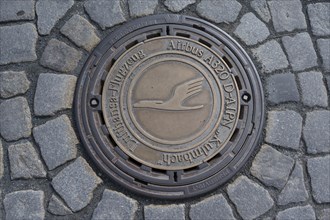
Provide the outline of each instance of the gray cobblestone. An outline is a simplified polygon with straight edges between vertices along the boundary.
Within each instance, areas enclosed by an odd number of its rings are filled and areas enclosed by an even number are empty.
[[[74,76],[62,74],[54,74],[46,73],[44,74],[40,74],[38,80],[34,101],[34,110],[35,114],[39,116],[54,115],[58,111],[71,108],[73,100],[74,92],[76,81],[76,77]]]
[[[124,219],[129,220],[133,220],[135,216],[135,214],[138,208],[138,203],[134,200],[124,195],[124,194],[113,191],[106,189],[105,188],[102,198],[97,207],[94,211],[92,218],[92,220],[101,220],[105,219],[110,220]],[[108,208],[111,207],[111,209]]]
[[[308,33],[299,33],[292,37],[288,36],[281,37],[286,51],[288,55],[289,60],[293,70],[298,71],[304,70],[312,67],[317,66],[317,58],[316,53],[313,46],[312,41]]]
[[[8,98],[16,95],[20,95],[25,93],[29,88],[31,82],[27,79],[25,71],[15,72],[17,71],[3,71],[5,72],[0,72],[0,97],[4,98]]]
[[[312,154],[330,152],[330,111],[322,110],[317,111],[307,112],[306,116],[306,120],[303,131],[304,140],[305,140],[307,147],[307,152]]]
[[[306,29],[307,27],[305,17],[302,11],[302,5],[300,1],[301,0],[279,1],[275,1],[269,1],[268,4],[270,9],[274,27],[277,32],[290,31],[290,32],[297,29]]]
[[[53,214],[55,215],[62,216],[68,215],[72,214],[72,212],[57,196],[53,195],[52,196],[50,199],[48,206],[48,211]]]
[[[330,92],[330,75],[325,75],[327,87],[329,94]]]
[[[30,23],[25,24],[9,26],[4,26],[0,27],[0,34],[1,38],[0,43],[0,65],[8,64],[13,63],[26,62],[33,61],[37,60],[36,49],[36,43],[38,36],[36,29],[34,25]]]
[[[313,197],[317,203],[329,203],[330,201],[330,180],[329,176],[330,170],[330,155],[326,155],[328,156],[321,157],[309,158],[307,164],[308,172],[311,178],[312,192]]]
[[[48,35],[59,19],[61,19],[72,6],[73,6],[74,2],[73,0],[44,0],[42,1],[37,1],[36,6],[36,10],[38,18],[37,24],[38,26],[38,30],[39,34],[44,35]]]
[[[289,65],[288,61],[280,45],[277,41],[273,40],[271,40],[261,45],[257,48],[252,50],[253,54],[262,65],[262,70],[268,73],[273,71],[276,70],[287,68]],[[269,51],[273,51],[270,54]]]
[[[261,21],[252,13],[251,12],[246,14],[241,18],[240,23],[234,32],[235,35],[237,36],[248,45],[253,45],[261,42],[265,40],[270,34],[270,33],[266,25]]]
[[[262,187],[256,183],[244,176],[240,176],[231,184],[227,188],[228,194],[230,199],[235,205],[239,214],[240,214],[243,219],[253,219],[265,213],[270,209],[271,209],[274,204],[273,200],[267,190]]]
[[[317,42],[318,47],[320,55],[321,55],[323,68],[328,72],[330,72],[330,38],[328,39],[318,39]]]
[[[9,146],[8,150],[9,160],[10,162],[11,180],[23,178],[21,179],[41,178],[46,177],[46,172],[42,163],[36,151],[30,142],[24,142],[20,143]]]
[[[62,42],[57,40],[58,39],[51,39],[48,43],[44,51],[40,60],[40,64],[51,69],[58,71],[64,72],[68,72],[72,71],[76,68],[79,61],[81,59],[82,53]]]
[[[283,211],[280,211],[276,217],[276,220],[290,220],[303,219],[314,220],[316,219],[314,210],[311,205],[307,205],[305,206],[299,206],[287,209]]]
[[[273,186],[280,189],[284,187],[287,181],[294,163],[293,159],[283,154],[278,151],[267,145],[263,145],[254,160],[250,171],[252,175],[256,177],[267,186]]]
[[[295,167],[288,181],[283,189],[279,195],[278,200],[278,204],[281,205],[286,205],[290,203],[294,203],[303,202],[307,200],[308,198],[308,194],[305,185],[304,181],[304,177],[302,165],[298,162],[296,162]]]
[[[72,211],[76,212],[82,209],[87,206],[90,202],[93,196],[93,191],[102,181],[94,172],[88,164],[83,158],[79,157],[75,162],[66,167],[57,174],[52,181],[52,185],[57,193],[65,200],[66,204],[70,207]]]
[[[76,144],[79,143],[74,131],[71,125],[70,119],[65,115],[56,118],[34,128],[33,131],[33,135],[35,140],[39,146],[41,151],[41,154],[49,170],[55,169],[57,167],[76,157],[77,151]]]
[[[221,215],[221,219],[231,220],[235,219],[232,210],[224,196],[220,194],[221,195],[215,195],[205,199],[198,203],[191,206],[189,215],[191,220],[211,220],[218,219]]]
[[[0,21],[8,21],[29,20],[33,20],[35,17],[35,9],[34,4],[35,6],[35,0],[25,0],[23,1],[0,1]]]
[[[32,123],[31,122],[31,115],[29,107],[26,99],[22,97],[16,97],[2,102],[0,105],[0,132],[3,138],[8,141],[12,141],[17,140],[24,137],[26,138],[30,136],[31,134]]]
[[[311,72],[304,72],[299,74],[298,76],[300,85],[302,92],[302,102],[306,105],[311,107],[316,106],[328,107],[328,101],[326,88],[323,81],[323,77],[321,72],[317,72],[313,71]]]
[[[267,82],[266,89],[267,87],[268,100],[273,103],[278,104],[282,102],[288,102],[292,101],[297,102],[300,100],[299,95],[298,89],[296,83],[294,74],[290,73],[285,73],[281,74],[278,74],[270,76],[267,78]]]
[[[131,17],[137,17],[149,15],[154,13],[154,11],[156,8],[158,4],[158,0],[128,0],[129,10]]]
[[[325,209],[321,210],[319,214],[317,219],[322,220],[329,220],[330,214],[330,208]]]
[[[4,167],[3,152],[3,148],[1,138],[0,140],[0,180],[2,179],[4,171]],[[0,204],[1,206],[1,202]],[[0,212],[1,214],[1,210]]]
[[[330,21],[329,23],[330,17],[330,12],[329,14],[330,8],[330,3],[315,3],[317,4],[312,4],[308,5],[308,13],[312,29],[314,35],[321,36],[323,36],[330,35]]]
[[[0,212],[0,219],[3,219],[4,218],[3,215],[2,209]],[[2,192],[0,188],[0,198],[2,198]],[[0,205],[3,206],[2,201],[1,199],[0,201]],[[0,178],[1,180],[1,176]]]
[[[270,12],[268,7],[267,2],[266,0],[254,0],[250,2],[251,6],[264,21],[268,23],[270,21],[271,17]]]
[[[90,51],[100,42],[100,38],[97,36],[96,32],[96,28],[91,24],[84,18],[79,15],[73,15],[65,24],[61,29],[61,33],[68,37],[71,40],[78,46],[83,48],[88,51]]]
[[[182,204],[178,205],[149,205],[144,207],[144,212],[145,220],[165,220],[172,219],[179,220],[183,220],[185,219],[185,215],[184,212],[185,206]]]
[[[44,191],[23,190],[25,191],[18,191],[10,193],[5,196],[4,202],[4,206],[6,215],[6,219],[11,220],[42,220],[45,218],[44,199]]]
[[[266,142],[273,144],[278,145],[282,147],[298,150],[300,145],[301,132],[302,128],[302,117],[297,112],[290,110],[286,110],[282,111],[272,111],[268,112],[268,116],[266,130],[266,139],[265,137]]]
[[[225,23],[234,22],[237,18],[242,8],[242,6],[238,1],[234,0],[224,0],[220,1],[216,0],[202,0],[197,6],[197,13],[202,17],[212,21],[216,23],[221,23],[221,22]]]
[[[99,24],[102,29],[105,29],[121,23],[125,21],[126,20],[124,16],[124,14],[120,5],[120,0],[115,0],[111,1],[105,0],[90,0],[84,3],[84,5],[85,9],[93,21],[94,21]]]
[[[174,12],[178,12],[182,10],[188,6],[189,5],[196,3],[196,0],[166,0],[164,3],[165,5],[169,10]]]

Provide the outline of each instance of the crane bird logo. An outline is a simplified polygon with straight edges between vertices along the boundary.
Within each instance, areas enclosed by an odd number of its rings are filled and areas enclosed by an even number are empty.
[[[193,79],[186,82],[180,84],[175,87],[174,90],[173,94],[169,99],[165,101],[159,100],[142,100],[134,104],[133,103],[133,107],[138,108],[149,108],[162,110],[175,111],[179,111],[194,110],[199,109],[204,107],[204,105],[188,106],[183,106],[182,103],[187,99],[192,97],[192,96],[201,92],[203,87],[202,85],[203,81],[203,78],[196,78],[198,79]]]

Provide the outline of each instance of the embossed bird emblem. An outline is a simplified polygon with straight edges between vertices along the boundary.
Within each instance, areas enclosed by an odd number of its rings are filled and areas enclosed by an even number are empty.
[[[203,87],[202,85],[203,81],[203,78],[196,78],[198,79],[193,79],[178,85],[174,88],[174,90],[173,94],[169,99],[165,101],[159,100],[142,100],[134,104],[133,103],[133,107],[138,108],[148,108],[164,110],[175,111],[196,110],[204,107],[204,105],[188,106],[183,106],[182,103],[187,99],[192,97],[192,96],[201,92]]]

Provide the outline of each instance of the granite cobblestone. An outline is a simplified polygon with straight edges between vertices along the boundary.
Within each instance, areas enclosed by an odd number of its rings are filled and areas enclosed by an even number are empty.
[[[5,140],[9,141],[13,141],[17,140],[21,138],[26,138],[31,135],[32,123],[31,114],[29,106],[26,98],[22,97],[11,98],[0,103],[0,133]]]
[[[71,125],[71,122],[67,115],[62,115],[54,119],[46,122],[46,123],[33,128],[33,134],[34,138],[40,149],[43,158],[49,170],[52,170],[70,160],[74,159],[77,155],[77,151],[76,144],[78,144],[78,140],[74,131]]]
[[[263,20],[264,21],[268,23],[271,19],[271,16],[268,5],[266,0],[252,0],[250,4],[251,6]]]
[[[288,1],[266,0],[239,1],[235,0],[133,0],[46,0],[0,1],[0,173],[0,219],[131,219],[135,220],[146,219],[260,219],[313,219],[328,220],[330,191],[329,172],[330,162],[329,123],[330,61],[329,46],[330,24],[329,3],[325,1],[307,0],[292,0]],[[166,200],[165,204],[126,193],[107,181],[101,182],[102,172],[93,171],[92,162],[88,159],[77,137],[72,106],[73,94],[80,64],[106,34],[116,29],[119,24],[141,16],[170,12],[193,15],[210,21],[241,41],[255,63],[262,79],[267,100],[265,134],[262,147],[250,161],[250,165],[244,168],[237,178],[222,186],[220,190],[196,199],[185,201],[178,205]]]
[[[48,204],[48,206],[47,210],[51,213],[58,216],[64,216],[73,214],[71,210],[65,205],[63,201],[59,200],[61,199],[54,195],[52,195]]]
[[[74,15],[69,19],[61,29],[61,33],[68,37],[71,40],[78,46],[81,47],[90,52],[100,41],[100,39],[97,35],[97,31],[95,27],[91,24],[86,19],[79,15]]]
[[[188,6],[193,4],[196,3],[196,0],[166,0],[164,3],[167,8],[171,11],[174,12],[178,12],[182,10]]]
[[[267,73],[277,70],[284,69],[288,67],[289,63],[285,54],[280,45],[277,41],[273,40],[272,40],[265,43],[254,49],[252,49],[253,54],[256,58],[262,65],[262,70]],[[268,52],[272,51],[272,53]]]
[[[133,220],[135,216],[138,206],[137,201],[134,200],[128,197],[121,193],[116,192],[106,189],[103,193],[102,198],[98,205],[94,211],[92,218],[92,220],[100,220],[107,219],[111,220],[122,219]],[[113,207],[113,209],[109,210],[109,207]]]
[[[330,42],[330,38],[326,39],[319,39],[317,40],[317,44],[322,61],[322,65],[325,70],[325,71],[330,72]]]
[[[317,110],[319,111],[314,111],[306,113],[306,119],[305,124],[303,130],[303,136],[307,146],[307,152],[312,154],[321,153],[329,153],[330,151],[330,111],[324,110]]]
[[[273,22],[274,27],[277,32],[282,32],[286,31],[291,32],[298,29],[306,29],[307,27],[305,16],[302,11],[302,5],[300,0],[280,1],[275,0],[271,1],[268,1],[268,3],[270,10]]]
[[[47,67],[56,71],[65,72],[71,72],[77,67],[78,63],[82,56],[82,53],[71,47],[65,43],[60,41],[56,39],[51,39],[48,43],[40,59],[40,64],[45,67]]]
[[[303,119],[300,114],[294,111],[290,110],[285,110],[283,111],[269,111],[268,113],[266,129],[266,134],[265,141],[271,144],[282,146],[280,147],[296,150],[298,150],[300,146],[300,140],[301,136],[302,124]]]
[[[8,150],[8,154],[10,163],[11,178],[12,180],[16,179],[20,179],[45,178],[47,174],[41,161],[36,151],[30,142],[23,142],[9,146]]]
[[[233,212],[230,206],[225,198],[222,194],[219,195],[215,195],[208,198],[196,204],[192,205],[191,204],[189,215],[191,220],[201,220],[199,219],[207,220],[211,220],[219,218],[220,215],[222,219],[231,220],[236,219],[233,214]]]
[[[330,155],[328,155],[321,157],[317,157],[308,159],[307,164],[308,172],[310,176],[311,180],[312,192],[313,197],[317,203],[329,203],[330,201],[330,179],[328,174],[330,173]]]
[[[43,73],[39,75],[34,100],[34,111],[35,115],[40,116],[54,115],[61,110],[70,109],[72,106],[76,81],[76,77],[71,75],[60,74]]]
[[[14,71],[3,71],[5,72],[0,72],[0,97],[4,98],[8,98],[12,97],[16,95],[21,95],[25,93],[29,88],[30,84],[30,82],[27,78],[25,71],[18,71],[20,72]]]
[[[330,93],[330,75],[325,75],[326,82],[328,93],[329,95]]]
[[[6,219],[11,220],[41,220],[45,219],[44,198],[45,200],[44,191],[25,190],[20,191],[16,191],[5,195],[3,202],[6,215]]]
[[[0,34],[1,38],[0,45],[0,65],[8,64],[12,63],[29,62],[37,60],[36,47],[38,36],[36,29],[34,24],[30,23],[24,23],[24,24],[9,26],[0,26]]]
[[[330,16],[329,12],[330,10],[330,3],[321,3],[309,4],[308,7],[308,12],[309,18],[311,25],[313,34],[317,36],[323,36],[330,35],[330,22],[329,24]]]
[[[317,66],[317,56],[310,37],[309,34],[304,32],[305,33],[299,33],[292,37],[290,36],[286,36],[282,37],[282,40],[286,51],[288,55],[288,58],[293,70],[295,71],[299,71],[307,69],[313,67]]]
[[[26,0],[22,1],[0,1],[0,22],[10,21],[29,20],[33,20],[35,17],[35,0]]]
[[[0,219],[3,219],[3,213],[1,209],[0,212]],[[0,188],[0,196],[2,199],[2,192]],[[0,201],[0,205],[2,205],[2,201]]]
[[[0,140],[0,180],[2,179],[4,171],[4,167],[3,152],[3,148],[1,138]],[[1,192],[0,195],[1,197]]]
[[[266,40],[270,33],[266,25],[261,21],[252,13],[247,13],[241,18],[239,26],[238,26],[234,32],[235,35],[237,36],[248,45],[254,45],[263,41]]]
[[[330,215],[330,208],[326,208],[326,209],[321,210],[318,216],[318,219],[321,220],[328,220]]]
[[[314,210],[313,210],[312,206],[308,205],[304,206],[299,206],[287,209],[283,211],[280,211],[276,217],[276,220],[290,220],[303,219],[314,220],[316,219]]]
[[[227,190],[229,197],[236,207],[238,212],[243,219],[253,219],[258,217],[266,212],[274,206],[274,202],[270,195],[268,191],[258,184],[244,176],[240,176],[231,184],[227,188]]]
[[[268,99],[271,103],[277,104],[285,102],[297,102],[300,100],[298,88],[296,83],[294,74],[287,72],[289,73],[284,73],[280,74],[272,75],[267,78],[266,87],[267,91]]]
[[[196,9],[198,14],[203,18],[210,20],[216,23],[222,23],[220,22],[227,23],[234,22],[237,18],[242,8],[242,6],[238,1],[234,0],[224,0],[220,1],[214,0],[203,0],[198,4]]]
[[[318,72],[312,71],[310,72],[304,72],[299,74],[298,76],[300,85],[302,92],[302,102],[306,105],[310,107],[319,106],[323,107],[327,107],[328,105],[328,100],[326,88],[323,81],[323,76],[321,72]]]
[[[168,206],[160,205],[148,205],[144,207],[144,214],[145,220],[165,220],[169,219],[184,220],[185,218],[184,212],[185,206],[182,204],[178,205],[166,205]]]
[[[292,168],[294,164],[294,160],[291,158],[283,154],[278,151],[267,145],[263,145],[260,150],[256,156],[254,160],[250,171],[252,175],[256,177],[267,186],[272,186],[280,189],[284,187],[290,174]]]
[[[115,0],[111,1],[105,0],[89,0],[84,3],[84,6],[87,13],[88,13],[92,20],[99,24],[102,29],[104,30],[118,24],[122,23],[127,20],[125,19],[124,14],[120,4],[120,0]]]
[[[308,198],[308,194],[304,181],[303,167],[301,163],[300,162],[296,162],[294,170],[292,171],[291,175],[286,184],[279,195],[278,200],[278,204],[281,205],[286,205],[292,203],[305,202]]]
[[[141,0],[128,0],[129,11],[132,18],[133,17],[138,17],[145,16],[153,14],[158,4],[158,0],[147,0],[149,1]]]
[[[52,185],[57,193],[60,195],[72,211],[76,212],[82,209],[88,205],[93,197],[93,192],[96,188],[102,181],[94,172],[87,162],[83,158],[79,157],[72,163],[59,172],[52,180]]]
[[[38,27],[38,31],[40,35],[49,35],[51,31],[60,18],[61,19],[66,13],[73,5],[74,4],[74,0],[43,0],[41,1],[37,1],[36,6],[36,11],[38,19],[37,23]]]

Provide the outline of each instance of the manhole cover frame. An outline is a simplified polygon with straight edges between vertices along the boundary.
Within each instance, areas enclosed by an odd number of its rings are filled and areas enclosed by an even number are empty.
[[[80,138],[84,146],[93,160],[104,173],[119,184],[137,193],[152,197],[169,199],[188,198],[208,192],[229,180],[243,167],[259,143],[264,123],[264,97],[260,79],[252,61],[241,46],[227,34],[217,27],[201,19],[184,15],[167,14],[163,15],[156,15],[140,18],[126,23],[107,36],[94,50],[90,55],[83,68],[79,77],[76,88],[74,105],[75,117]],[[125,52],[141,41],[141,35],[145,40],[165,36],[177,36],[185,38],[200,36],[197,40],[203,44],[219,51],[220,46],[224,55],[225,63],[243,74],[237,76],[240,86],[241,105],[243,109],[240,120],[249,118],[251,121],[245,121],[242,126],[234,131],[235,138],[226,144],[217,156],[213,158],[213,166],[203,163],[193,169],[183,170],[162,170],[149,167],[134,160],[121,150],[110,136],[102,117],[102,86],[109,71],[119,57]],[[223,158],[221,153],[229,149],[236,154],[231,157]],[[181,178],[185,174],[187,178]]]

